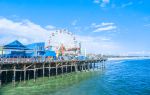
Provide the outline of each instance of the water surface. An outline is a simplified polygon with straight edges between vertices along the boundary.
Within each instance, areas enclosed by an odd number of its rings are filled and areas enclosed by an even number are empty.
[[[55,93],[52,94],[55,95],[150,95],[150,60],[146,60],[146,59],[144,60],[123,60],[111,61],[107,62],[107,65],[105,70],[103,70],[103,73],[98,74],[100,75],[93,76],[93,77],[82,82],[62,90],[58,91]],[[50,93],[49,95],[51,95]]]
[[[1,89],[0,90],[0,95],[150,95],[150,60],[146,59],[141,60],[135,59],[137,60],[131,60],[127,59],[129,60],[124,60],[108,61],[106,64],[106,68],[95,72],[92,71],[88,72],[82,72],[69,74],[61,76],[56,77],[58,78],[53,77],[49,79],[48,78],[44,78],[44,82],[43,79],[39,78],[35,84],[32,79],[26,84],[20,84],[16,87],[15,88],[11,87],[11,84]]]

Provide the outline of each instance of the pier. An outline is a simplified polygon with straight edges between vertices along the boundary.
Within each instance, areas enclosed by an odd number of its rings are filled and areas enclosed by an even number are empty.
[[[12,83],[12,86],[15,86],[17,82],[22,82],[27,83],[25,82],[31,79],[34,79],[34,82],[36,82],[36,78],[41,77],[48,77],[60,75],[60,74],[63,75],[67,73],[74,72],[78,72],[89,71],[97,69],[105,68],[105,63],[106,59],[104,58],[88,60],[46,60],[48,59],[43,60],[39,59],[37,60],[29,58],[1,58],[0,61],[0,87],[1,87],[5,84]]]

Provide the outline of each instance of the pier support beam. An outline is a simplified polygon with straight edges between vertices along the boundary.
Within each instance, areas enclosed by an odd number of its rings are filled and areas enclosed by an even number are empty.
[[[6,77],[5,75],[6,79],[5,77],[5,83],[7,83],[7,69],[6,71]]]
[[[101,63],[101,67],[103,70],[104,66],[104,61],[102,59]]]
[[[29,81],[30,77],[30,70],[28,70],[27,74],[29,75],[27,76]]]
[[[55,65],[56,75],[57,77],[58,71],[58,66],[56,61]]]
[[[49,79],[50,77],[51,73],[50,75],[51,71],[51,63],[49,63]]]
[[[16,65],[14,65],[13,70],[13,86],[15,86],[16,82]]]
[[[66,74],[68,72],[67,67],[68,63],[66,61]]]
[[[99,59],[101,60],[86,60],[78,61],[80,60],[73,61],[75,60],[64,61],[66,60],[60,61],[52,61],[53,64],[49,63],[51,62],[45,63],[43,61],[43,65],[42,63],[36,63],[36,65],[33,61],[33,63],[27,62],[28,63],[22,62],[21,64],[18,60],[18,64],[16,63],[12,64],[8,64],[5,62],[7,64],[0,64],[0,88],[4,83],[11,82],[12,82],[12,86],[16,86],[17,82],[22,81],[25,83],[30,79],[32,78],[34,81],[34,82],[38,81],[36,79],[38,76],[39,73],[39,76],[44,78],[45,76],[49,76],[50,79],[51,74],[55,74],[56,72],[56,76],[60,73],[61,73],[63,77],[63,74],[71,72],[84,71],[91,71],[96,69],[103,68],[101,69],[105,68],[105,61],[107,60],[103,60]],[[9,79],[10,77],[10,81]]]
[[[1,64],[0,66],[0,88],[2,84],[2,75]]]
[[[71,64],[71,73],[72,71],[72,62]]]
[[[36,64],[34,64],[34,82],[36,82]]]
[[[43,63],[43,79],[45,75],[45,63]]]
[[[84,61],[84,70],[86,73],[86,65]]]
[[[74,64],[75,68],[75,72],[79,71],[78,70],[77,66],[78,68],[77,63]]]
[[[18,72],[20,73],[20,83],[22,79],[22,71]],[[6,76],[7,78],[7,75]]]
[[[103,67],[104,69],[105,67],[105,61],[104,60],[102,61]]]
[[[26,65],[24,65],[24,84],[26,81]]]
[[[83,62],[81,65],[82,70],[81,68],[81,71],[83,71]]]
[[[93,61],[93,66],[92,67],[94,72],[95,67],[95,63]]]
[[[87,66],[89,72],[90,70],[90,63],[87,63]]]
[[[62,62],[61,66],[62,76],[63,74],[63,64]]]

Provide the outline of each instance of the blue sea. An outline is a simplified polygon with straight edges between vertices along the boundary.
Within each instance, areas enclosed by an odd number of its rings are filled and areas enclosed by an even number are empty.
[[[53,93],[53,95],[150,95],[150,59],[137,59],[133,60],[129,59],[127,60],[115,60],[107,61],[106,64],[106,68],[100,71],[102,73],[97,74],[97,75],[87,79],[79,83],[78,83],[66,88],[58,90],[57,92]]]

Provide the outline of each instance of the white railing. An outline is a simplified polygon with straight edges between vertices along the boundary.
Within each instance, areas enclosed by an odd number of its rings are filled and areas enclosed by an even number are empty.
[[[63,60],[59,59],[55,60],[51,58],[45,57],[0,57],[0,64],[11,63],[9,64],[16,63],[37,63],[50,62],[55,62],[59,61],[57,62],[62,61],[85,61],[83,60],[73,60],[75,59],[71,60]],[[106,59],[104,58],[98,58],[100,59],[96,59],[99,60]],[[86,59],[86,60],[90,60],[90,59]],[[91,60],[95,60],[93,59],[91,59]]]
[[[38,62],[38,63],[46,61],[51,61],[49,59],[45,58],[41,57],[43,58],[39,57],[0,57],[0,64],[9,63],[34,63]]]

